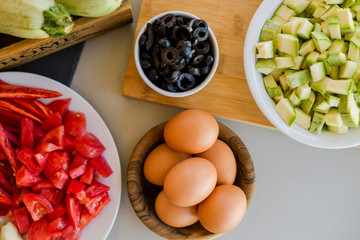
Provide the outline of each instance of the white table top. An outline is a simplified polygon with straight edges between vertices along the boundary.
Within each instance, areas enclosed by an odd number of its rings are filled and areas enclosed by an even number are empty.
[[[360,239],[360,148],[341,150],[326,150],[314,148],[295,142],[278,131],[218,118],[216,119],[225,124],[238,134],[246,145],[254,162],[256,178],[256,185],[253,200],[242,222],[233,230],[217,239],[281,240],[339,239],[346,240]],[[71,87],[86,99],[101,115],[112,133],[120,155],[122,172],[122,197],[117,219],[112,230],[107,239],[137,239],[163,239],[146,227],[135,214],[129,201],[126,189],[126,175],[127,165],[132,151],[138,141],[150,128],[170,118],[182,110],[175,108],[124,97],[121,93],[131,49],[141,1],[137,0],[130,0],[134,17],[133,23],[86,42]]]

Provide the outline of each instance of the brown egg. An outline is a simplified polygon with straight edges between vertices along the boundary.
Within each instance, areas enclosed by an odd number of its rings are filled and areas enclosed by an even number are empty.
[[[197,204],[204,200],[212,192],[216,185],[217,174],[214,165],[209,161],[205,159],[196,157],[184,160],[179,163],[172,168],[171,168],[166,177],[164,183],[164,190],[165,194],[169,200],[175,205],[179,206],[184,207],[192,206]]]
[[[224,233],[229,231],[236,227],[242,219],[245,213],[247,205],[246,197],[243,191],[238,187],[234,185],[221,185],[216,187],[209,197],[199,204],[198,209],[198,214],[201,225],[207,230],[214,233]]]
[[[173,204],[167,199],[163,190],[158,195],[155,201],[155,209],[156,213],[160,220],[169,225],[173,227],[186,227],[191,225],[198,221],[197,206],[184,207],[180,207]]]
[[[178,163],[183,160],[191,157],[191,155],[189,154],[177,152],[172,149],[165,143],[160,145],[150,152],[150,153],[145,160],[144,165],[144,174],[146,179],[151,183],[157,185],[162,186],[166,175],[171,168]]]
[[[194,156],[205,158],[213,163],[217,171],[217,185],[228,184],[233,184],[235,180],[237,168],[236,167],[236,162],[235,157],[230,147],[225,143],[221,140],[217,139],[214,145],[203,153],[197,154]]]
[[[210,114],[202,110],[190,109],[179,113],[169,120],[166,125],[164,129],[164,137],[167,144],[176,151],[180,152],[184,152],[188,153],[193,154],[199,153],[205,151],[212,146],[215,142],[218,136],[219,131],[219,127],[215,118]]]

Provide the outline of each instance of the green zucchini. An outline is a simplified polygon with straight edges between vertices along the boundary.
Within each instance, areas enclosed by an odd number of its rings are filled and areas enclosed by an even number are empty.
[[[56,37],[56,38],[65,36],[71,32],[73,24],[70,14],[67,11],[62,5],[56,3],[52,0],[0,0],[0,33],[7,34],[22,38],[27,38],[38,39],[50,37]]]
[[[122,0],[56,0],[56,2],[61,4],[64,5],[71,15],[83,16],[88,17],[98,17],[106,15],[111,13],[117,9],[121,4]]]

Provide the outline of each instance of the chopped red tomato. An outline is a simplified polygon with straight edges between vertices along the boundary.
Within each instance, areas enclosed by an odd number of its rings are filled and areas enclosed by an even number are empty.
[[[29,193],[30,194],[26,194],[22,195],[22,198],[25,205],[31,216],[34,221],[37,221],[42,218],[46,214],[53,212],[53,208],[49,201],[39,194]]]
[[[62,217],[58,217],[58,218],[50,222],[47,226],[47,230],[51,236],[52,238],[56,238],[61,236],[62,234],[62,232],[68,224],[66,219]]]
[[[38,176],[33,173],[27,169],[27,167],[23,165],[17,170],[16,170],[15,174],[16,182],[17,186],[24,187],[31,187],[42,179]]]
[[[80,219],[80,228],[82,228],[82,229],[86,227],[94,218],[89,212],[87,209],[88,208],[83,208]]]
[[[47,230],[48,222],[47,223],[46,219],[43,218],[38,221],[34,221],[30,226],[28,233],[28,240],[49,240],[52,238]]]
[[[110,187],[107,186],[95,180],[94,180],[92,185],[87,188],[86,188],[85,192],[87,197],[90,198],[92,198],[98,195],[108,191],[110,190]]]
[[[0,204],[11,206],[12,204],[12,200],[10,194],[5,191],[4,189],[0,188]]]
[[[59,168],[57,171],[50,176],[50,179],[56,188],[61,189],[63,189],[67,182],[69,178],[68,174],[63,168]]]
[[[95,217],[96,216],[97,216],[104,207],[111,201],[107,191],[104,193],[99,195],[93,198],[85,204],[86,207],[90,214]]]
[[[98,139],[97,137],[90,133],[89,133],[84,134],[84,135],[76,137],[73,144],[74,144],[75,149],[80,153],[86,157],[90,158],[94,158],[98,157],[105,151],[105,147],[102,144]]]
[[[70,167],[69,174],[72,179],[76,178],[80,176],[85,172],[86,166],[88,159],[88,158],[79,153],[77,153],[73,160],[71,165]]]
[[[33,149],[34,147],[34,124],[32,119],[28,118],[22,118],[20,123],[21,125],[21,147],[27,147]]]
[[[51,177],[58,169],[63,168],[64,170],[68,170],[70,163],[70,156],[68,152],[66,151],[54,151],[56,152],[51,152],[48,157],[43,171],[45,176],[48,178],[52,178]]]
[[[100,156],[100,157],[95,158],[90,161],[90,163],[95,170],[102,176],[105,177],[105,178],[110,176],[113,172],[105,157],[104,156]]]
[[[63,237],[64,238],[68,240],[78,240],[80,238],[81,234],[81,229],[79,228],[80,229],[75,229],[72,225],[68,225],[63,231],[62,235]]]
[[[34,158],[34,152],[31,148],[27,147],[23,147],[17,154],[17,159],[28,168],[28,170],[32,172],[33,174],[37,175],[42,171],[43,167],[38,164]]]
[[[65,129],[63,125],[60,126],[55,128],[49,131],[40,139],[39,143],[40,145],[43,143],[51,143],[57,146],[62,147],[63,147],[64,141],[64,139]]]
[[[54,113],[59,112],[62,118],[68,110],[71,100],[71,98],[66,98],[68,99],[58,99],[53,101],[48,104],[48,108],[49,106],[53,111]]]
[[[53,207],[57,207],[63,199],[64,197],[64,192],[62,190],[52,189],[42,189],[40,193],[41,197],[42,196],[50,202]]]
[[[79,112],[67,111],[64,118],[64,124],[66,132],[71,135],[77,137],[75,136],[80,136],[85,134],[86,132],[86,118],[84,113]]]
[[[95,171],[93,167],[89,164],[87,164],[84,174],[81,175],[80,180],[81,182],[86,183],[89,185],[91,185],[93,181],[95,173]]]
[[[13,211],[16,222],[20,235],[26,234],[30,226],[30,216],[25,206],[20,208],[18,208]]]
[[[42,180],[41,180],[35,184],[32,188],[34,192],[39,192],[44,189],[56,189],[56,188],[52,182],[46,179]]]
[[[49,154],[49,152],[38,152],[40,153],[35,153],[33,156],[34,158],[38,164],[39,165],[43,168],[44,168],[47,160],[47,158]]]
[[[13,187],[11,186],[9,182],[5,177],[1,171],[0,172],[0,187],[1,187],[7,191],[7,192],[11,193],[13,189]]]
[[[57,112],[56,113],[48,117],[43,123],[41,127],[46,130],[51,130],[62,125],[62,119],[61,115]]]
[[[67,213],[67,209],[64,203],[62,201],[54,210],[54,211],[45,215],[45,218],[49,221],[51,222],[52,221],[59,217],[60,217],[66,214]]]
[[[82,206],[78,200],[72,197],[66,197],[66,205],[69,218],[70,222],[75,229],[79,229],[80,227],[80,217],[82,209]]]

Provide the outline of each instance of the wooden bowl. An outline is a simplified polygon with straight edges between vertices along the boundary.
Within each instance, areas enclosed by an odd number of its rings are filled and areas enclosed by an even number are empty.
[[[163,188],[152,184],[145,179],[143,172],[143,165],[146,158],[153,149],[164,142],[163,132],[166,122],[165,122],[148,131],[138,143],[135,148],[128,163],[127,176],[127,189],[130,201],[137,215],[144,224],[151,230],[161,236],[168,239],[212,239],[217,237],[221,234],[216,234],[209,232],[202,227],[199,222],[187,227],[181,228],[172,227],[164,223],[156,216],[154,203],[158,194]],[[230,129],[224,125],[218,122],[219,126],[219,139],[223,141],[229,145],[235,155],[237,167],[237,174],[234,185],[239,186],[244,192],[247,198],[247,207],[250,205],[254,190],[255,180],[255,175],[253,163],[249,153],[246,147],[238,136]]]

